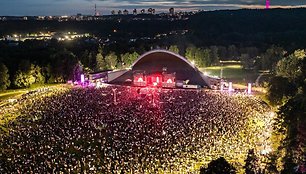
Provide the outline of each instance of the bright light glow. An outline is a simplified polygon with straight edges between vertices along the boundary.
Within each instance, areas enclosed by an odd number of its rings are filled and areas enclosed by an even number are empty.
[[[154,81],[153,86],[157,86],[157,83],[155,82]]]
[[[229,82],[229,86],[228,91],[231,92],[233,91],[232,84],[232,82]]]
[[[270,0],[266,0],[266,9],[269,9],[270,7]]]
[[[141,78],[138,78],[137,82],[143,82],[143,78],[139,77]]]
[[[156,77],[156,82],[159,83],[159,77]]]
[[[84,74],[81,74],[81,83],[84,83],[85,82],[85,78]]]
[[[250,83],[248,83],[248,94],[251,94],[252,90],[252,84]]]
[[[193,59],[191,62],[192,65],[195,65],[195,61]]]
[[[8,99],[8,102],[12,103],[18,100],[16,99]]]
[[[169,80],[168,78],[167,83],[173,83],[173,82],[170,78]]]
[[[96,87],[99,88],[101,87],[101,82],[99,80],[96,84]]]
[[[269,154],[272,150],[270,149],[272,148],[268,148],[261,151],[262,156],[263,155]]]

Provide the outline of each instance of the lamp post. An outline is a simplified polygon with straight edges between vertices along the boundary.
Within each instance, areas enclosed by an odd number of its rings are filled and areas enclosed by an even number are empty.
[[[252,83],[248,83],[248,86],[247,93],[250,95],[252,91]]]
[[[270,0],[266,0],[266,9],[269,9],[270,7]]]
[[[223,91],[223,63],[220,59],[219,63],[220,62],[221,69],[220,70],[220,83],[221,87],[220,85],[220,90]]]
[[[114,88],[113,90],[112,88],[114,98],[113,101],[114,99],[114,104],[117,105],[117,103],[116,99],[117,101],[116,97],[117,99],[116,94],[116,88]]]

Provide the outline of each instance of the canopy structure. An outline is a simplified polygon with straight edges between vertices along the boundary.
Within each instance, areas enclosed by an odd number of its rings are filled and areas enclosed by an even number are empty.
[[[194,65],[185,58],[179,55],[169,51],[165,50],[152,50],[142,55],[132,64],[131,69],[119,77],[109,82],[115,84],[121,84],[128,81],[133,81],[133,75],[136,71],[137,73],[142,72],[146,75],[149,76],[153,74],[160,74],[164,72],[171,73],[175,73],[175,77],[176,81],[183,81],[188,82],[188,84],[204,86],[209,87],[209,79],[202,74]]]

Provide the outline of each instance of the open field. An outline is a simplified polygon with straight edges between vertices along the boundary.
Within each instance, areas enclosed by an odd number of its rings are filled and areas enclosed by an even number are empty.
[[[23,94],[25,94],[32,90],[38,89],[40,88],[56,86],[59,84],[46,84],[40,85],[42,84],[35,84],[37,85],[33,85],[29,88],[25,89],[21,89],[7,90],[0,92],[0,105],[1,107],[1,102],[5,101],[4,100],[17,98],[21,96]]]
[[[245,85],[245,84],[250,83],[255,83],[257,76],[258,78],[259,73],[254,70],[246,70],[242,68],[241,64],[238,63],[234,64],[230,63],[232,64],[225,64],[222,66],[217,66],[202,68],[200,68],[200,70],[208,75],[212,76],[216,76],[220,77],[221,75],[221,69],[223,72],[222,78],[228,81],[232,81],[233,83],[237,83]]]

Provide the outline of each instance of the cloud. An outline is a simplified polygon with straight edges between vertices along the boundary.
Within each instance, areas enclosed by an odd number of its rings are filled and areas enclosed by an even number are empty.
[[[102,5],[110,7],[131,7],[129,8],[138,7],[146,7],[150,6],[155,7],[171,7],[169,6],[176,7],[204,7],[202,8],[209,7],[213,7],[211,6],[218,8],[218,7],[222,8],[227,7],[237,7],[237,8],[241,7],[245,8],[250,7],[252,8],[257,6],[258,7],[264,7],[265,3],[265,0],[164,0],[166,1],[160,0],[123,0],[125,1],[119,0],[85,0],[83,1],[88,1]],[[302,6],[306,5],[306,0],[304,3],[300,0],[270,0],[271,6],[274,7],[287,7]]]

